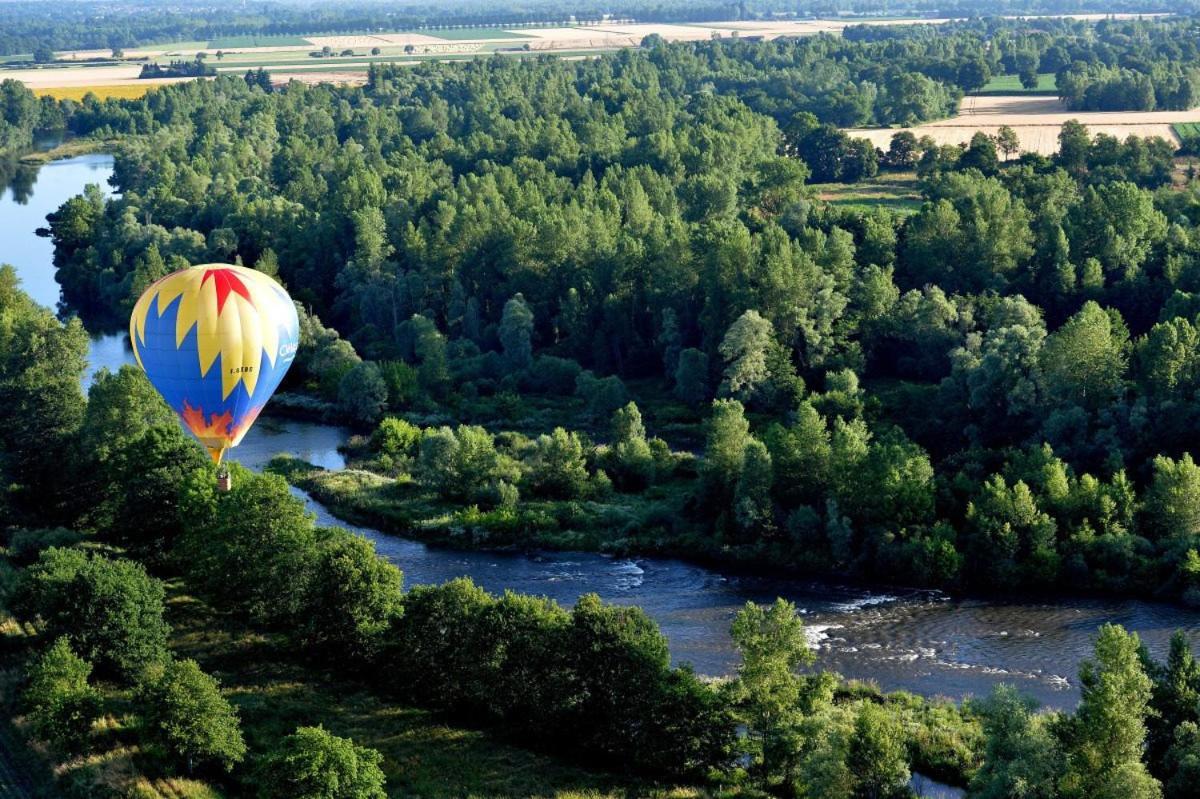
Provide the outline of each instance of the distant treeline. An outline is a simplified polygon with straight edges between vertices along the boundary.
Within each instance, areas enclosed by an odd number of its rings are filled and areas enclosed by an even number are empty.
[[[250,8],[224,0],[199,8],[182,3],[168,4],[144,0],[54,4],[24,1],[0,4],[0,55],[29,53],[40,47],[60,50],[128,47],[176,41],[205,41],[220,37],[248,35],[268,37],[313,33],[345,33],[441,26],[510,25],[533,22],[562,23],[616,17],[651,22],[683,22],[767,18],[788,15],[806,17],[835,17],[842,14],[867,14],[953,16],[1074,13],[1159,12],[1184,13],[1196,9],[1194,0],[1177,3],[1166,0],[1117,0],[1113,2],[1053,0],[1005,1],[967,0],[945,3],[932,0],[905,0],[896,3],[874,0],[806,2],[795,0],[579,0],[563,3],[552,0],[513,0],[500,7],[486,0],[469,0],[449,6],[425,0],[395,4],[377,0],[331,5],[296,2],[265,2]]]

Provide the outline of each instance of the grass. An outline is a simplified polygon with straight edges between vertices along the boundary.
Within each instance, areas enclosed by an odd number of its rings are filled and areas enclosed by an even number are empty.
[[[33,90],[37,96],[49,96],[59,100],[68,99],[80,101],[88,94],[93,94],[101,100],[112,98],[117,99],[136,99],[141,97],[158,85],[145,82],[132,82],[121,84],[107,84],[80,86],[50,87],[40,87]]]
[[[838,183],[814,184],[813,188],[820,199],[834,206],[866,211],[872,209],[883,208],[903,213],[912,213],[919,209],[923,199],[918,189],[915,174],[907,173],[883,173],[871,179],[851,184]]]
[[[975,94],[980,95],[1009,95],[1013,94],[1048,95],[1057,95],[1056,75],[1052,73],[1040,73],[1038,77],[1038,83],[1036,89],[1027,89],[1021,83],[1017,75],[1001,75],[993,76],[989,82]]]
[[[1200,137],[1200,123],[1194,122],[1187,122],[1183,123],[1173,123],[1172,128],[1176,135],[1182,140]]]
[[[291,35],[269,36],[245,35],[224,37],[209,41],[206,46],[198,49],[217,49],[265,47],[280,46],[307,46],[312,44],[307,38]]]
[[[52,161],[84,155],[96,152],[109,152],[115,145],[115,141],[90,138],[79,138],[77,139],[70,139],[50,149],[33,152],[23,155],[20,159],[21,163],[31,165],[44,164]]]

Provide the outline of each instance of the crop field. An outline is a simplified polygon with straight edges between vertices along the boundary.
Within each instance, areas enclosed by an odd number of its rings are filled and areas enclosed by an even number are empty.
[[[507,29],[491,27],[475,27],[471,28],[441,29],[415,31],[403,31],[399,33],[418,33],[444,40],[454,41],[459,40],[507,40],[529,38],[529,34]]]
[[[137,81],[118,84],[101,85],[64,86],[39,88],[34,91],[37,96],[48,96],[58,99],[69,99],[79,101],[88,94],[93,94],[101,100],[110,98],[123,99],[134,99],[142,97],[150,90],[156,87],[156,84],[146,81]]]
[[[1129,136],[1161,137],[1177,145],[1178,140],[1174,126],[1184,123],[1200,123],[1200,110],[1139,112],[1071,112],[1055,97],[1028,95],[965,97],[957,116],[909,128],[918,137],[929,136],[939,144],[964,144],[977,132],[995,136],[1001,126],[1010,126],[1017,134],[1023,150],[1052,155],[1058,148],[1058,135],[1062,125],[1069,120],[1076,120],[1084,124],[1093,135],[1103,133],[1123,140]],[[864,128],[847,130],[851,136],[868,139],[878,148],[886,150],[894,134],[903,128]]]

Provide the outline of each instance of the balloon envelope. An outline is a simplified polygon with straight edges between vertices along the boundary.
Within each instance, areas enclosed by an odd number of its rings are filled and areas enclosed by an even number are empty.
[[[204,264],[177,271],[153,283],[136,302],[130,321],[130,334],[135,359],[190,432],[205,446],[215,463],[219,463],[227,449],[239,443],[281,381],[294,358],[300,334],[295,306],[285,290],[269,276],[249,268],[224,264]]]

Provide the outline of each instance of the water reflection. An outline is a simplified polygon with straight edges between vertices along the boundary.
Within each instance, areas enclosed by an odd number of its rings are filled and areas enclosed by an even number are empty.
[[[31,199],[38,172],[37,166],[22,163],[18,157],[14,156],[0,157],[0,194],[7,193],[13,202],[20,205],[26,205]]]

